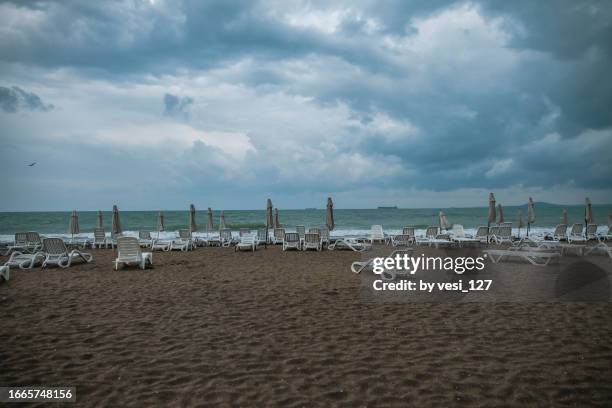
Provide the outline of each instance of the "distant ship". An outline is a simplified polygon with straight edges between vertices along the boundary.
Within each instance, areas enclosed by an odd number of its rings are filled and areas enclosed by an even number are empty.
[[[398,207],[396,206],[380,206],[376,208],[380,209],[398,209]]]
[[[317,209],[313,207],[311,208],[305,208],[305,210],[315,210]]]

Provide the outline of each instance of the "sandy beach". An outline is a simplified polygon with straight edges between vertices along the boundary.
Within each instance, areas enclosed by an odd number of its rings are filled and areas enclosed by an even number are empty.
[[[607,406],[612,399],[612,307],[610,303],[372,302],[363,300],[363,277],[351,273],[348,266],[361,255],[353,252],[329,251],[311,253],[283,252],[276,246],[250,253],[236,253],[230,248],[200,248],[192,252],[154,253],[154,269],[112,270],[113,250],[93,250],[94,263],[65,268],[13,270],[11,281],[0,284],[0,304],[3,328],[0,335],[1,384],[6,385],[76,385],[78,406],[496,406]],[[521,272],[543,274],[541,269],[520,264]],[[509,273],[518,266],[507,263]]]

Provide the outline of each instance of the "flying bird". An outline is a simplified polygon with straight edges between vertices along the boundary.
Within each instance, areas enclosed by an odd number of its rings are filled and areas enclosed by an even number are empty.
[[[27,166],[32,167],[36,165],[36,162],[33,162]]]

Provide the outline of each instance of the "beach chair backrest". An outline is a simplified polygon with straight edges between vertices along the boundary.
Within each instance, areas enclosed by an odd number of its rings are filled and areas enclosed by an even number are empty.
[[[263,241],[267,240],[266,239],[266,229],[264,228],[262,229],[258,229],[257,234],[257,236],[258,240]]]
[[[596,224],[588,224],[587,227],[586,233],[590,236],[594,235],[597,233],[598,225]]]
[[[255,240],[255,236],[254,235],[249,233],[250,234],[245,234],[240,237],[240,242],[243,244],[249,245],[253,245]]]
[[[250,235],[251,233],[250,229],[246,228],[240,228],[239,233],[240,237],[244,236],[245,235]]]
[[[15,245],[23,245],[27,244],[27,233],[25,232],[18,232],[16,233],[15,234]]]
[[[415,228],[413,227],[404,227],[402,231],[402,235],[407,235],[413,237],[415,236]]]
[[[320,227],[319,232],[321,239],[328,240],[330,235],[329,233],[329,229],[327,228],[321,228]]]
[[[583,229],[583,225],[581,224],[573,224],[572,227],[571,231],[571,235],[582,235]]]
[[[454,224],[452,228],[453,235],[458,238],[465,238],[465,232],[462,224]]]
[[[298,242],[300,241],[300,237],[298,233],[285,233],[284,237],[284,241],[287,242]]]
[[[382,225],[372,225],[371,228],[371,236],[374,238],[380,238],[380,239],[384,238],[384,234]]]
[[[275,239],[280,240],[284,239],[285,233],[285,232],[284,228],[277,228],[275,229],[274,230],[274,235]]]
[[[231,229],[223,229],[221,230],[220,231],[220,239],[225,242],[233,240],[232,239]]]
[[[491,226],[489,230],[489,235],[499,235],[499,231],[500,227],[496,226]]]
[[[137,238],[128,236],[123,236],[118,238],[117,239],[117,245],[118,257],[124,259],[128,258],[132,258],[136,259],[141,257],[141,249]]]
[[[565,224],[561,224],[557,225],[554,231],[553,236],[565,236],[567,231],[567,225]]]
[[[139,232],[139,238],[145,240],[151,240],[151,236],[149,231],[142,230],[140,231]]]
[[[320,229],[318,228],[309,228],[308,232],[311,233],[321,234],[320,233]]]
[[[435,238],[438,234],[438,227],[433,226],[429,226],[426,230],[426,237],[429,238]]]
[[[512,228],[509,226],[502,226],[498,227],[498,236],[506,238],[510,238],[512,235]]]
[[[28,244],[36,244],[36,245],[41,243],[41,239],[39,233],[37,232],[27,232],[26,235],[26,237]]]
[[[43,246],[42,251],[48,254],[53,255],[58,255],[62,254],[67,253],[67,249],[65,243],[62,239],[58,238],[45,238],[43,241]]]
[[[94,242],[97,242],[104,241],[106,237],[105,232],[103,228],[95,228],[94,231]]]
[[[397,242],[406,243],[411,241],[412,237],[411,235],[407,234],[399,234],[401,235],[396,235],[394,239]]]
[[[316,233],[312,233],[308,232],[310,233],[306,233],[304,237],[304,241],[307,243],[317,243],[317,245],[320,241],[320,236],[318,232]]]
[[[296,233],[300,235],[298,236],[301,238],[303,238],[305,234],[305,226],[303,225],[297,225],[296,228]]]
[[[486,237],[488,234],[488,227],[486,226],[479,226],[476,232],[475,237],[478,238],[486,238]]]
[[[191,239],[192,235],[191,236],[191,231],[188,229],[180,229],[179,232],[179,238],[182,239]]]

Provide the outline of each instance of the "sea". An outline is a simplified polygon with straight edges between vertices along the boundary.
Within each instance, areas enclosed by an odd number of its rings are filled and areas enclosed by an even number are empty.
[[[484,207],[472,208],[391,208],[369,209],[334,209],[335,228],[332,232],[332,236],[365,235],[373,225],[382,225],[385,232],[389,234],[399,234],[404,226],[415,226],[417,235],[422,234],[427,226],[438,225],[439,211],[445,212],[449,224],[462,224],[467,233],[473,233],[479,225],[487,225],[488,208]],[[14,240],[14,232],[37,231],[46,236],[71,237],[67,234],[71,211],[61,212],[0,212],[0,241],[7,242]],[[530,226],[531,234],[538,236],[552,231],[561,220],[562,210],[566,208],[568,215],[568,224],[584,223],[584,206],[562,206],[545,203],[535,203],[535,222]],[[326,210],[322,209],[279,209],[279,221],[286,230],[291,231],[297,225],[304,225],[308,228],[325,226]],[[124,234],[136,236],[139,230],[156,231],[158,211],[120,211],[120,221]],[[265,227],[265,209],[259,210],[225,210],[224,214],[227,227],[237,232],[241,228],[257,229]],[[180,228],[188,228],[189,214],[186,208],[182,211],[171,210],[163,211],[165,222],[165,231],[160,232],[159,238],[174,238]],[[80,211],[78,217],[81,237],[92,237],[97,218],[97,211]],[[525,222],[527,213],[526,207],[509,206],[504,208],[504,221],[513,223],[513,234],[518,235],[525,235],[525,228],[518,230],[518,214],[521,209]],[[599,225],[599,232],[607,232],[608,228],[607,224],[612,210],[612,205],[593,205],[594,222]],[[206,235],[206,211],[196,211],[196,220],[199,229],[194,235]],[[106,231],[111,232],[111,211],[103,211],[103,220]],[[220,211],[213,211],[214,227],[218,228]]]

